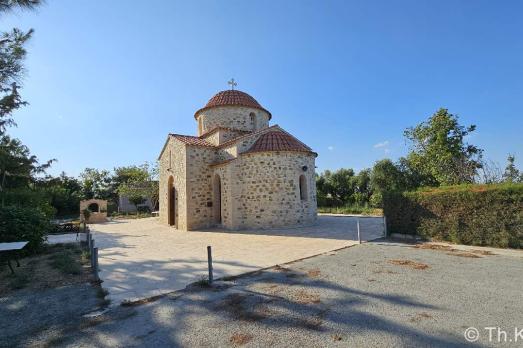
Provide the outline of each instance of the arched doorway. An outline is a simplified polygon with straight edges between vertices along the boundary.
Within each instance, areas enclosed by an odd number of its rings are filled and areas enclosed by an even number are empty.
[[[176,228],[177,205],[178,200],[176,188],[174,186],[174,180],[172,176],[170,176],[168,182],[168,222],[170,226],[175,226]]]
[[[94,203],[89,204],[88,208],[86,209],[88,209],[92,212],[100,212],[99,206],[96,202],[92,202]]]
[[[214,223],[217,224],[221,224],[222,222],[221,209],[221,180],[219,175],[215,174],[213,181],[213,209]]]

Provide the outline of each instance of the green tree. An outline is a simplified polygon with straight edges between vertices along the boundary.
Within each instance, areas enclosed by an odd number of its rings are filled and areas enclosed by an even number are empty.
[[[40,164],[35,156],[31,154],[29,148],[21,143],[19,139],[13,139],[6,135],[0,137],[0,187],[1,205],[4,207],[7,191],[31,189],[35,188],[34,184],[36,180],[36,175],[44,173],[46,169],[50,166],[53,160]]]
[[[15,28],[8,32],[0,32],[0,136],[4,135],[6,127],[17,125],[12,117],[12,112],[28,103],[21,98],[19,93],[20,85],[24,70],[23,63],[27,53],[24,46],[31,37],[33,33],[33,28],[25,32]],[[16,9],[31,9],[42,3],[38,0],[0,0],[0,16]]]
[[[364,206],[368,204],[371,194],[372,194],[370,182],[371,182],[371,169],[363,169],[356,175],[352,179],[352,184],[350,185],[354,190],[352,199],[350,199],[351,203],[354,203],[360,206]]]
[[[478,169],[481,168],[482,150],[475,146],[465,142],[465,137],[473,132],[477,128],[473,125],[466,127],[460,125],[457,116],[449,113],[447,109],[441,108],[425,122],[408,129],[404,132],[405,137],[411,142],[411,151],[407,157],[408,164],[424,179],[423,185],[437,186],[442,185],[449,185],[474,182]]]
[[[87,168],[80,174],[80,178],[82,187],[82,195],[84,199],[90,199],[94,198],[99,199],[111,199],[113,190],[112,189],[112,177],[109,171],[105,170],[99,170],[92,168]]]
[[[340,205],[347,204],[354,192],[354,181],[352,180],[354,176],[354,169],[348,169],[342,168],[334,172],[326,171],[325,176],[327,191],[330,196],[334,201],[334,205]]]
[[[159,198],[158,173],[158,164],[152,165],[146,162],[146,163],[140,166],[135,166],[125,167],[114,169],[122,182],[119,185],[117,191],[120,195],[126,196],[130,202],[134,204],[137,209],[137,204],[142,204],[146,200],[150,200],[153,209],[157,206]]]
[[[397,191],[402,191],[406,189],[406,182],[404,174],[398,165],[394,164],[390,159],[384,159],[376,162],[373,167],[370,180],[373,191],[382,193],[386,192]]]
[[[515,163],[515,156],[513,155],[509,155],[507,159],[507,165],[503,174],[503,181],[508,182],[523,182],[523,177],[519,170],[516,168]]]
[[[63,171],[60,176],[56,177],[48,176],[38,181],[37,186],[44,190],[49,199],[52,206],[56,211],[56,216],[62,216],[78,214],[80,201],[82,197],[82,187],[80,181],[77,179],[72,177],[68,177]]]

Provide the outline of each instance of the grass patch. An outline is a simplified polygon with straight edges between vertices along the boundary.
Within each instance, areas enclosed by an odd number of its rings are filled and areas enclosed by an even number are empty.
[[[92,275],[89,269],[89,261],[86,265],[82,263],[82,255],[86,256],[78,244],[61,244],[56,245],[45,245],[39,253],[20,258],[20,267],[15,267],[15,274],[12,275],[8,267],[0,267],[0,295],[5,295],[20,289],[28,289],[36,291],[69,285],[89,282],[93,281]]]
[[[9,287],[14,290],[22,289],[26,287],[29,284],[30,280],[29,276],[25,273],[21,273],[20,272],[13,274],[9,283]]]
[[[202,288],[210,288],[211,286],[207,277],[205,276],[201,276],[199,280],[194,283],[195,286]]]
[[[318,207],[318,213],[341,214],[349,214],[381,216],[383,215],[383,210],[378,208],[374,208],[362,206],[347,206],[343,207]]]
[[[74,254],[76,252],[69,250],[65,250],[54,254],[49,258],[51,266],[59,270],[65,274],[69,274],[78,275],[82,273],[82,268],[80,263],[78,259]]]

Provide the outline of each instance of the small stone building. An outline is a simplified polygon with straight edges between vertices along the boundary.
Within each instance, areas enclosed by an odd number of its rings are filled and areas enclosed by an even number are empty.
[[[257,229],[312,224],[317,216],[315,177],[315,160],[317,153],[277,125],[269,126],[272,115],[248,94],[237,90],[225,90],[213,96],[204,107],[195,112],[194,116],[198,125],[198,136],[169,134],[159,157],[160,167],[160,221],[181,230],[191,230],[216,226],[228,229]]]

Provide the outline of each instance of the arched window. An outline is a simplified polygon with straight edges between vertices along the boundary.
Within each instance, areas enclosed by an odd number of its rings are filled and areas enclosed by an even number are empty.
[[[256,114],[253,112],[251,112],[249,116],[250,116],[250,122],[253,130],[256,130]]]
[[[307,199],[307,184],[305,175],[300,175],[299,182],[300,196],[300,198],[302,201],[306,201]]]

